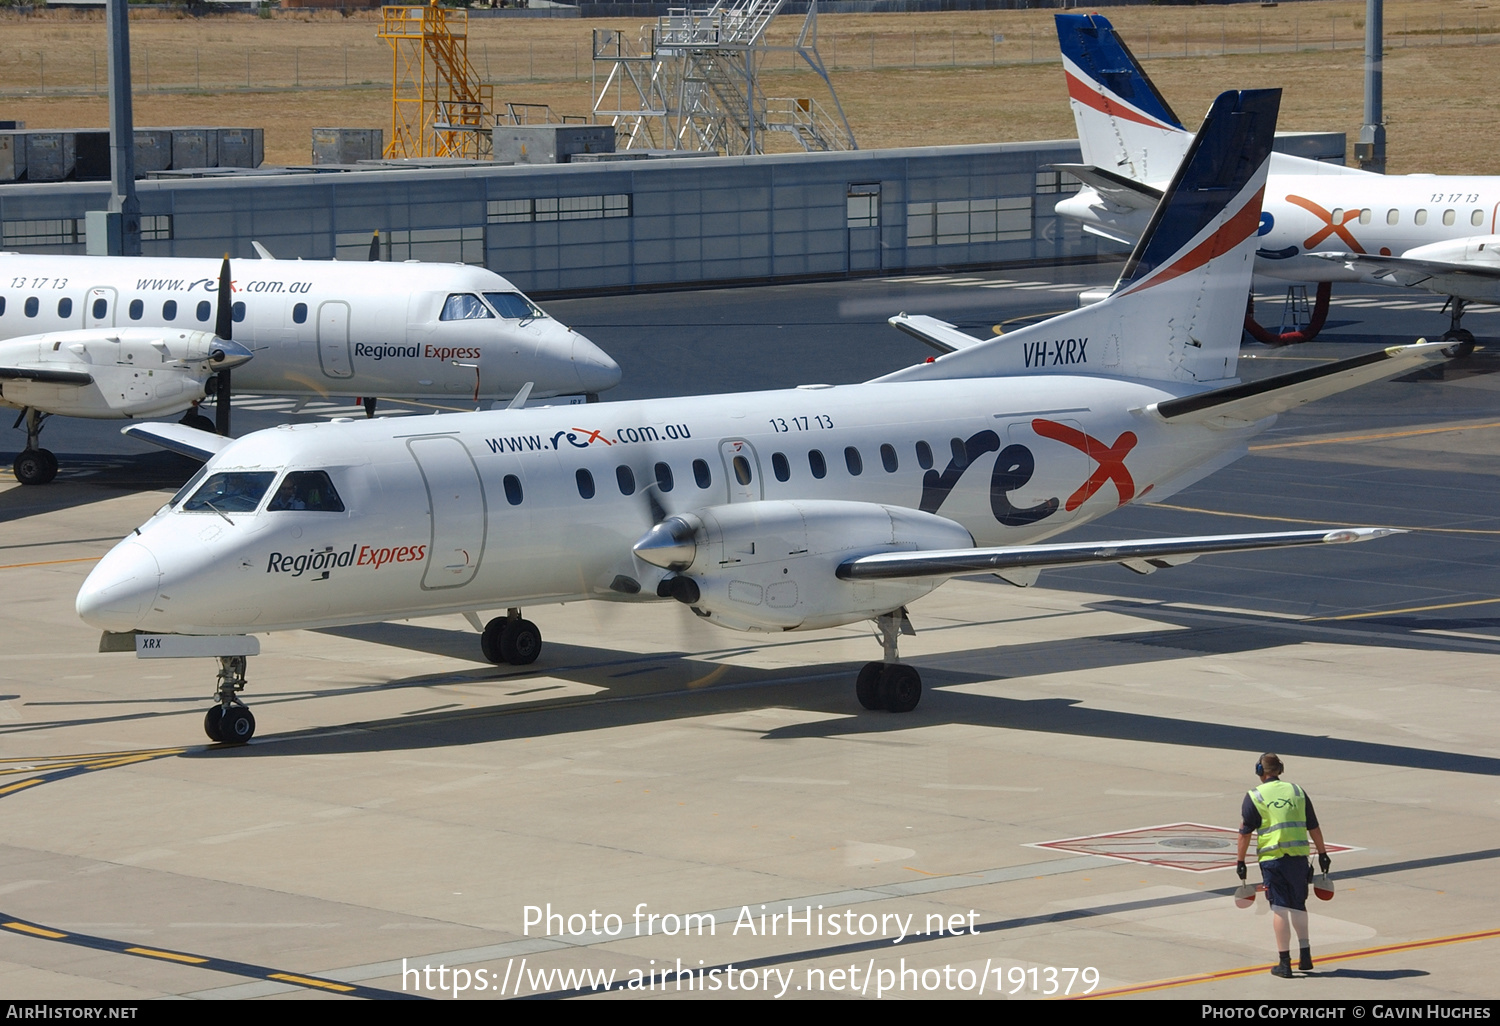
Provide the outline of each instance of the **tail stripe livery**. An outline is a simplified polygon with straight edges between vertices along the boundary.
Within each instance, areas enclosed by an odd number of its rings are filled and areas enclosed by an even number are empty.
[[[1070,99],[1105,114],[1155,128],[1183,131],[1183,125],[1151,81],[1138,71],[1138,63],[1123,41],[1116,36],[1110,23],[1100,16],[1059,14],[1056,19]]]

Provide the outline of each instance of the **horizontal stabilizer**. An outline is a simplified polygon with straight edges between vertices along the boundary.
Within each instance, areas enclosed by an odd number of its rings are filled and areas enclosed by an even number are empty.
[[[1391,347],[1355,357],[1258,381],[1243,383],[1154,404],[1149,409],[1167,421],[1198,422],[1228,426],[1249,423],[1293,409],[1306,403],[1446,357],[1442,350],[1451,343],[1421,341],[1412,345]]]
[[[1091,165],[1075,164],[1049,164],[1050,169],[1068,173],[1093,189],[1105,200],[1118,205],[1136,209],[1154,210],[1163,195],[1161,189]]]
[[[121,429],[121,434],[141,440],[205,463],[235,439],[175,423],[148,422],[130,425]]]
[[[880,553],[848,560],[837,568],[837,577],[847,581],[861,581],[945,577],[976,573],[993,573],[1017,583],[1019,569],[1030,571],[1091,564],[1120,563],[1139,573],[1176,565],[1205,554],[1365,541],[1406,532],[1388,528],[1337,528],[1325,530],[1056,544],[1023,545],[961,550]]]
[[[1413,285],[1437,276],[1463,276],[1492,281],[1500,279],[1500,264],[1471,261],[1452,261],[1406,257],[1379,256],[1349,253],[1314,253],[1307,255],[1345,265],[1350,269],[1377,276],[1393,275],[1404,285]]]
[[[93,383],[93,377],[86,372],[34,367],[0,367],[0,380],[20,380],[51,384],[86,385]]]
[[[947,353],[970,347],[984,341],[961,331],[953,324],[925,315],[909,315],[904,312],[888,319],[889,324],[941,353]]]

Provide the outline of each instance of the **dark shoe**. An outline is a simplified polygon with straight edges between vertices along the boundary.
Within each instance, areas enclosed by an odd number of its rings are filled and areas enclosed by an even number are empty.
[[[1271,975],[1282,978],[1293,978],[1294,974],[1289,963],[1279,963],[1270,970]]]
[[[1310,948],[1301,948],[1299,962],[1297,968],[1302,971],[1308,971],[1313,970],[1314,966],[1310,952]]]

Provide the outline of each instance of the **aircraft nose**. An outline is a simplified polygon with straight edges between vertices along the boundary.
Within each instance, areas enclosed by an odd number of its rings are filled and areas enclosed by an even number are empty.
[[[599,393],[614,387],[620,382],[622,375],[620,367],[610,356],[583,335],[573,332],[572,363],[579,380],[581,390],[587,393]]]
[[[85,581],[77,597],[76,609],[80,617],[90,625],[104,630],[123,632],[136,629],[155,602],[162,574],[156,557],[146,546],[134,541],[119,544],[104,556]]]

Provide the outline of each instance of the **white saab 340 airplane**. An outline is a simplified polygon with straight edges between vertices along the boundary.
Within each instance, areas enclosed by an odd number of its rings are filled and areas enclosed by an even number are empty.
[[[1260,225],[1255,273],[1288,281],[1318,283],[1316,304],[1308,329],[1278,337],[1247,318],[1246,327],[1258,340],[1273,344],[1311,340],[1324,324],[1332,282],[1356,282],[1422,289],[1448,298],[1451,321],[1443,340],[1453,343],[1454,356],[1472,352],[1475,337],[1460,325],[1468,302],[1500,303],[1500,178],[1489,176],[1382,175],[1283,154],[1273,154]],[[1058,203],[1055,211],[1080,222],[1085,231],[1129,245],[1139,238],[1156,208],[1163,184],[1170,178],[1193,140],[1127,47],[1102,15],[1055,15],[1070,100],[1082,150],[1083,165],[1056,165],[1078,177],[1086,187]]]
[[[38,443],[43,421],[49,415],[104,419],[159,417],[186,410],[185,424],[212,427],[195,409],[210,391],[220,394],[218,431],[228,433],[228,373],[237,392],[312,398],[334,394],[366,397],[366,410],[374,414],[374,398],[471,400],[512,398],[532,382],[531,397],[598,393],[618,384],[621,369],[586,337],[553,320],[501,276],[482,268],[455,264],[269,260],[236,263],[232,317],[238,342],[227,346],[214,333],[219,260],[0,254],[0,405],[21,408],[27,431],[27,447],[15,461],[15,475],[24,484],[43,484],[55,477],[58,461]]]
[[[677,600],[717,625],[751,631],[809,630],[873,619],[885,654],[859,672],[855,692],[865,709],[911,710],[922,694],[918,671],[898,661],[897,636],[911,631],[905,607],[956,574],[992,573],[1024,587],[1044,568],[1112,561],[1144,574],[1214,552],[1366,540],[1391,532],[1377,528],[1070,543],[1045,541],[1133,501],[1164,498],[1234,460],[1283,410],[1441,357],[1441,343],[1393,348],[1249,384],[1233,377],[1279,91],[1226,93],[1217,100],[1110,298],[985,342],[962,335],[945,355],[862,384],[392,420],[285,426],[230,440],[201,434],[206,465],[170,502],[99,561],[76,597],[80,617],[107,632],[100,647],[133,646],[139,655],[219,657],[218,693],[204,723],[210,738],[236,744],[252,736],[255,720],[239,700],[256,633],[461,612],[482,632],[482,654],[498,664],[534,661],[542,641],[522,605],[583,600]],[[480,610],[509,611],[483,625]]]

